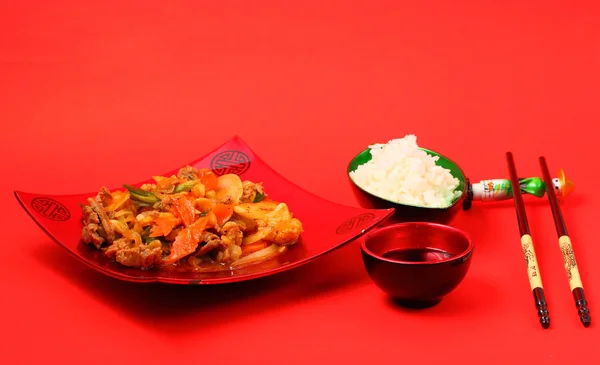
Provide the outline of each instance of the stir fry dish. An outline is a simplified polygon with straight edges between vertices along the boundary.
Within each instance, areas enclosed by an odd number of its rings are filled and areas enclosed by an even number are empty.
[[[243,181],[235,173],[218,176],[209,169],[197,169],[186,165],[179,170],[176,176],[153,176],[154,183],[142,185],[138,188],[126,185],[124,190],[110,191],[103,186],[95,198],[89,198],[82,207],[83,215],[82,241],[102,251],[109,257],[126,266],[149,269],[171,265],[191,267],[198,270],[217,265],[229,269],[271,258],[279,254],[298,241],[303,229],[301,221],[294,217],[285,203],[271,200],[265,192],[261,183]]]

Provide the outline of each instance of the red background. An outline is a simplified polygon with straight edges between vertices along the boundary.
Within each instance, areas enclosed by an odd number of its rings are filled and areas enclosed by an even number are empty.
[[[228,363],[306,363],[315,359],[350,363],[453,360],[504,364],[511,359],[559,364],[586,357],[593,363],[600,359],[596,351],[600,315],[599,246],[597,241],[598,169],[595,164],[599,133],[591,128],[600,116],[597,100],[600,77],[600,10],[594,2],[446,1],[336,1],[272,2],[184,1],[20,2],[4,2],[0,9],[0,101],[2,178],[0,182],[3,230],[1,275],[2,355],[13,363],[37,363],[50,359],[71,360],[75,363],[152,363],[182,359]],[[472,267],[462,285],[435,308],[414,312],[394,307],[370,281],[362,265],[357,241],[299,269],[258,281],[218,287],[191,287],[129,284],[106,277],[82,265],[46,237],[12,197],[13,189],[50,194],[81,193],[146,178],[196,159],[238,133],[273,168],[308,190],[338,203],[356,204],[344,172],[350,157],[370,143],[383,141],[414,132],[420,145],[444,153],[459,163],[473,180],[508,177],[504,153],[513,150],[520,176],[540,176],[537,158],[545,154],[553,174],[562,166],[578,188],[563,207],[594,321],[590,329],[580,325],[566,279],[547,200],[527,197],[526,203],[552,319],[551,329],[543,330],[538,323],[524,265],[513,203],[478,204],[451,223],[470,232],[477,245]]]

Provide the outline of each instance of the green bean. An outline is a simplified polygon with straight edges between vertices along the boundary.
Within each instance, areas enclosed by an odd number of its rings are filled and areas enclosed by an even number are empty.
[[[259,192],[257,192],[256,196],[253,202],[253,203],[257,203],[262,201],[264,198],[264,194]]]
[[[130,195],[132,199],[140,202],[148,204],[152,204],[160,201],[160,200],[157,196],[150,192],[146,191],[142,189],[136,188],[126,184],[122,185],[130,192]]]
[[[185,182],[176,186],[174,191],[175,193],[179,193],[191,190],[194,186],[196,183],[196,181],[194,180],[190,180],[192,181]]]

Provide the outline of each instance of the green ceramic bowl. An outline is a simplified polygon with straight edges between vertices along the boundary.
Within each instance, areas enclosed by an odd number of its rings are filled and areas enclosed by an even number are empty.
[[[372,158],[369,147],[354,157],[349,164],[347,170],[348,177],[354,192],[362,206],[368,208],[395,208],[395,213],[388,221],[389,223],[414,221],[429,222],[445,224],[449,223],[462,208],[461,204],[466,197],[468,184],[465,175],[459,166],[454,162],[448,158],[436,152],[423,148],[420,149],[432,156],[438,156],[439,158],[436,164],[450,170],[451,174],[460,181],[458,188],[463,193],[453,201],[451,206],[443,208],[434,208],[416,205],[398,203],[375,195],[364,190],[355,183],[350,176],[350,173],[356,170],[359,166],[369,162]]]

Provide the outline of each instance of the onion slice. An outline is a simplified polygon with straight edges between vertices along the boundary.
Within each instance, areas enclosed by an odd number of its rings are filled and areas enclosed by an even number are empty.
[[[237,260],[230,265],[233,267],[238,266],[252,262],[260,260],[265,260],[274,256],[286,250],[286,246],[279,246],[275,244],[271,245],[258,251],[252,253]]]

